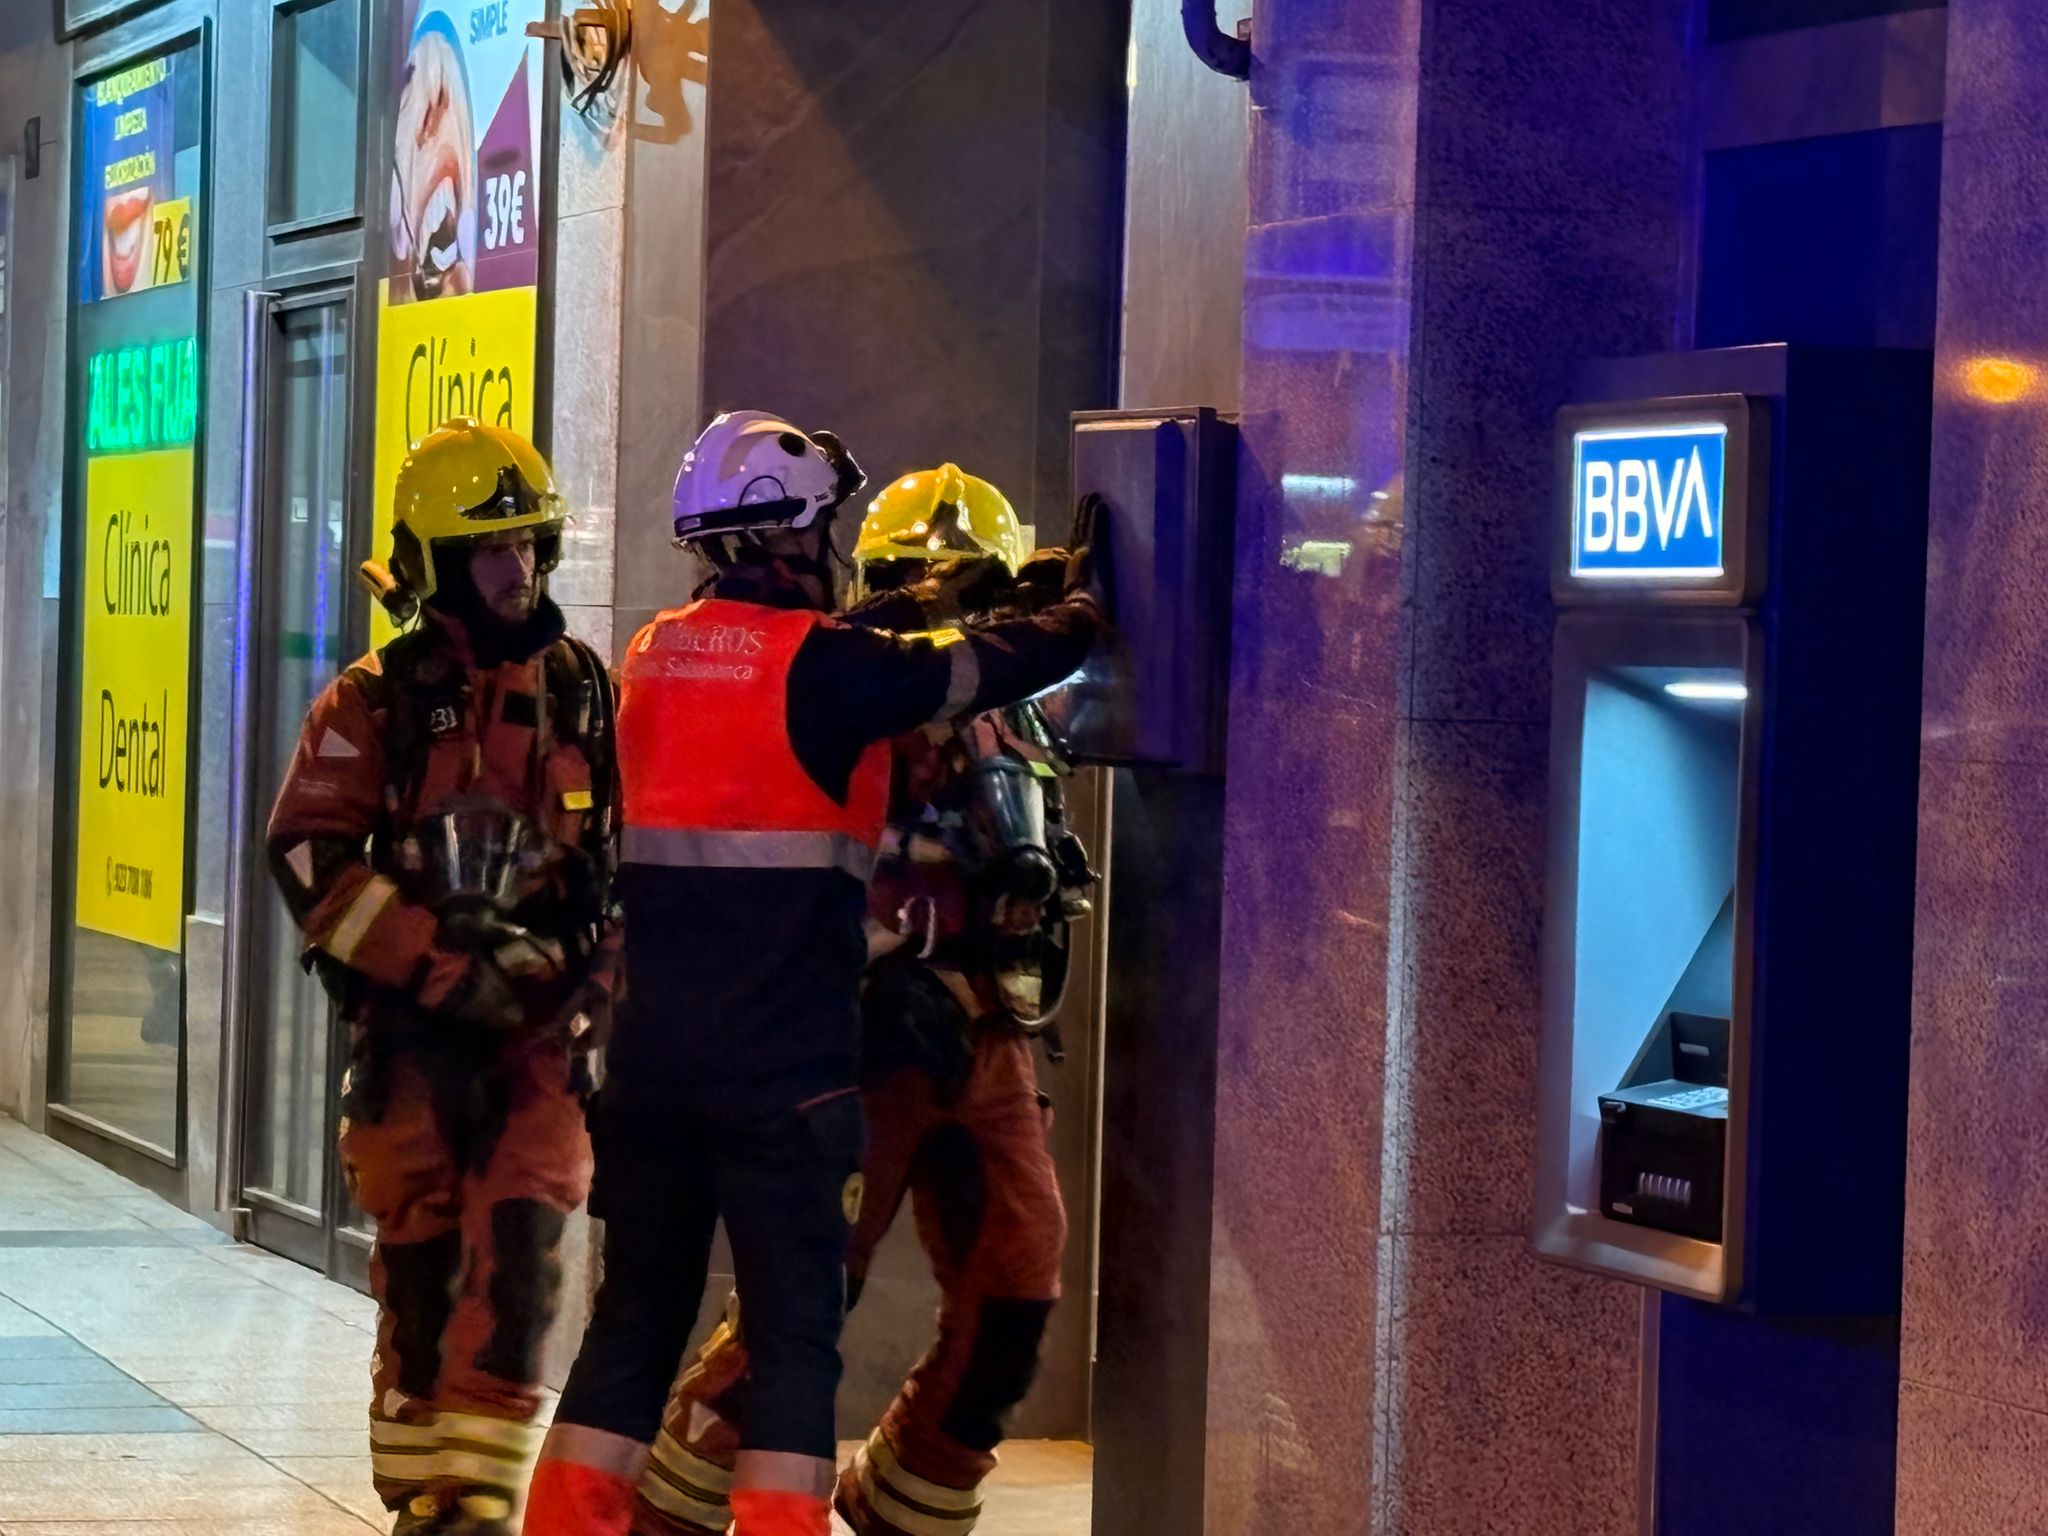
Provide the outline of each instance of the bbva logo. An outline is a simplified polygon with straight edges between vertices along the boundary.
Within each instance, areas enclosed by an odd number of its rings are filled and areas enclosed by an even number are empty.
[[[1711,539],[1716,536],[1714,500],[1698,443],[1666,462],[1654,457],[1584,458],[1580,489],[1581,520],[1579,545],[1581,554],[1632,554],[1643,551],[1653,530],[1660,552],[1691,536]]]

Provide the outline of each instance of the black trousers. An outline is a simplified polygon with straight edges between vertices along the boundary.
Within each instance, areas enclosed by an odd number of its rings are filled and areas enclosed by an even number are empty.
[[[859,1201],[858,1172],[865,1138],[860,1095],[851,1087],[782,1111],[750,1112],[622,1102],[608,1087],[597,1108],[593,1134],[596,1169],[590,1211],[605,1222],[604,1273],[589,1326],[557,1410],[556,1422],[584,1425],[651,1444],[704,1294],[715,1225],[725,1221],[752,1364],[741,1390],[746,1449],[789,1452],[831,1460],[835,1455],[834,1405],[842,1367],[838,1347],[845,1306],[844,1260]]]

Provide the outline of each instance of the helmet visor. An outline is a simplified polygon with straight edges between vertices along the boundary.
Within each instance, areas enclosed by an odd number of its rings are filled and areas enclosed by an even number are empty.
[[[979,556],[1001,557],[1003,551],[990,545],[973,530],[967,507],[957,501],[937,503],[928,517],[890,534],[887,539],[862,552],[863,559],[939,562]]]
[[[526,525],[559,517],[559,498],[541,493],[513,463],[500,466],[492,493],[474,506],[462,509],[459,515],[466,521],[480,525],[477,531],[486,532],[491,523],[516,523]]]

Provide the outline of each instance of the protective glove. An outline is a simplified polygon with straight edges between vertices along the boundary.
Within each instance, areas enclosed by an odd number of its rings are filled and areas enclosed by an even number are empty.
[[[1035,552],[1017,572],[1016,583],[1034,610],[1088,593],[1106,620],[1112,613],[1106,535],[1107,502],[1092,492],[1077,505],[1070,542],[1064,547],[1049,547]]]
[[[468,955],[468,963],[440,1010],[471,1023],[494,1029],[518,1028],[531,1019],[542,1022],[555,1017],[567,976],[567,958],[562,944],[498,914],[489,911],[452,913],[441,919],[440,936],[446,948]]]
[[[566,969],[566,954],[562,944],[495,913],[457,914],[444,919],[440,928],[452,946],[488,959],[505,977],[524,983],[545,985],[560,979]]]
[[[1013,580],[1000,559],[992,556],[983,556],[943,562],[931,578],[917,587],[921,604],[936,617],[954,619],[991,611],[1011,596]]]
[[[1015,587],[1028,611],[1034,613],[1059,601],[1064,592],[1066,567],[1070,556],[1066,548],[1048,547],[1035,551],[1020,568],[1015,579]]]
[[[1113,616],[1113,586],[1109,543],[1107,538],[1110,509],[1103,497],[1089,492],[1076,507],[1064,575],[1063,596],[1069,600],[1085,594],[1092,598],[1106,620]]]
[[[526,1009],[518,989],[507,975],[486,956],[473,956],[438,1011],[462,1021],[495,1031],[509,1031],[521,1027],[526,1021]]]

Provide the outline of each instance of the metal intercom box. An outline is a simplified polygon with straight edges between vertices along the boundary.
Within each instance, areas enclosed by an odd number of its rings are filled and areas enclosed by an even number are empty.
[[[1220,774],[1223,766],[1229,649],[1231,564],[1236,490],[1236,426],[1210,407],[1148,411],[1083,412],[1073,418],[1072,482],[1075,499],[1098,494],[1107,503],[1107,556],[1116,612],[1113,631],[1076,677],[1044,700],[1049,714],[1080,761]]]

